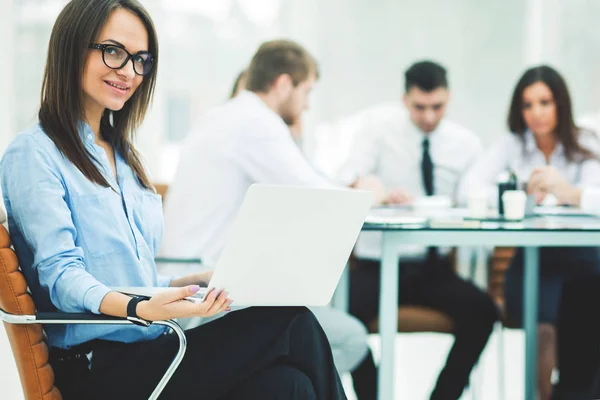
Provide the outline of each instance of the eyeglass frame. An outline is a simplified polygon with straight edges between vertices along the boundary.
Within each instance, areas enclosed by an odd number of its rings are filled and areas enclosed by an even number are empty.
[[[146,76],[151,72],[154,65],[154,57],[150,52],[146,51],[140,51],[133,54],[129,53],[124,47],[114,44],[91,43],[89,47],[91,49],[98,50],[102,52],[102,59],[104,64],[109,68],[115,70],[122,69],[131,59],[134,73],[140,76]],[[118,48],[124,51],[128,55],[120,67],[112,67],[106,62],[105,57],[105,49],[108,47],[113,47]],[[132,59],[135,56],[144,54],[148,56],[151,61],[152,65],[146,74],[140,74],[136,69],[134,61]]]

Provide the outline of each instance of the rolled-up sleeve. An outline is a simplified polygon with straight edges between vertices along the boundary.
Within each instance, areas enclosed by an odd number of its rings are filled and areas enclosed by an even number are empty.
[[[583,211],[588,213],[600,215],[600,188],[596,187],[587,187],[582,190],[581,198],[580,203],[580,207]]]
[[[346,186],[349,186],[355,183],[357,179],[363,176],[375,173],[377,162],[379,158],[379,143],[381,139],[380,130],[376,127],[367,127],[361,129],[355,134],[349,155],[336,175],[336,181]]]
[[[288,129],[282,126],[264,125],[259,125],[253,130],[258,132],[249,131],[249,134],[236,144],[237,148],[236,155],[233,159],[251,178],[252,182],[284,185],[303,186],[327,188],[333,188],[337,187],[334,183],[329,181],[326,177],[318,173],[310,164],[299,148],[292,140]]]
[[[2,162],[2,180],[5,197],[10,201],[11,221],[21,233],[33,256],[32,268],[37,271],[41,287],[47,290],[53,305],[63,312],[84,312],[89,311],[98,314],[101,302],[110,289],[96,279],[86,270],[83,250],[76,245],[77,232],[73,223],[70,209],[66,200],[67,194],[57,167],[51,158],[38,143],[34,135],[23,135],[17,139],[4,156]]]
[[[471,164],[467,171],[460,181],[457,197],[458,203],[463,205],[467,204],[470,191],[483,191],[487,194],[491,204],[496,204],[498,200],[497,187],[496,180],[499,174],[503,172],[508,167],[510,158],[515,156],[514,145],[514,139],[508,134],[500,138],[493,144]]]
[[[168,276],[158,275],[158,279],[157,283],[159,287],[169,287],[171,282],[174,278],[173,276]]]
[[[600,188],[600,161],[598,157],[600,157],[600,141],[595,133],[585,131],[581,133],[580,143],[583,147],[591,152],[595,156],[586,160],[581,164],[580,177],[579,176],[580,181],[578,186],[585,189],[591,187]]]
[[[580,144],[586,149],[592,152],[595,156],[582,163],[580,173],[580,180],[578,185],[582,190],[580,202],[580,208],[585,212],[596,214],[600,214],[600,162],[598,158],[600,155],[600,141],[594,132],[586,131],[582,131],[580,138]]]

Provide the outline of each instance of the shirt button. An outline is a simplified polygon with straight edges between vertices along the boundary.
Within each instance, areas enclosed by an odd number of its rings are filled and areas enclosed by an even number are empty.
[[[92,140],[93,139],[93,135],[92,134],[88,134],[88,136],[87,136],[89,140]]]

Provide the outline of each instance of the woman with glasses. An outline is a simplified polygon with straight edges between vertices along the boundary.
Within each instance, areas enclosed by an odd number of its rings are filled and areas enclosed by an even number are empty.
[[[133,134],[143,120],[155,87],[158,56],[157,38],[150,16],[136,0],[71,0],[59,15],[50,39],[38,125],[18,136],[7,149],[0,167],[10,234],[38,311],[85,312],[135,318],[140,322],[197,316],[206,317],[228,311],[231,302],[225,291],[211,292],[202,304],[182,300],[210,278],[206,272],[177,278],[158,276],[153,259],[162,235],[161,199],[155,194],[133,142]],[[185,357],[162,394],[162,399],[345,399],[328,342],[313,315],[306,308],[251,308],[228,314],[218,320],[186,332],[188,345]],[[176,353],[177,339],[161,326],[118,326],[55,325],[46,327],[50,349],[50,362],[55,372],[56,384],[65,399],[147,399]],[[150,299],[130,297],[109,289],[116,286],[160,286],[166,289]]]

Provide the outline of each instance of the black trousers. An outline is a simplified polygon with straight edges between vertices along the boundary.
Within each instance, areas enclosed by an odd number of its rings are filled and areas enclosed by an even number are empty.
[[[160,399],[324,399],[346,399],[339,377],[335,368],[329,343],[321,327],[312,313],[306,308],[257,308],[240,310],[200,327],[186,331],[188,346],[183,360],[161,395]],[[130,344],[106,342],[94,349],[91,366],[87,372],[82,369],[51,355],[51,364],[55,370],[57,386],[66,400],[75,399],[147,399],[166,370],[176,351],[178,341],[174,335],[164,335],[158,339]],[[72,359],[82,364],[82,357]]]
[[[540,270],[539,277],[538,322],[557,325],[558,311],[563,284],[567,280],[596,276],[600,276],[600,252],[598,248],[551,247],[539,249]],[[522,326],[523,314],[524,256],[523,249],[518,249],[505,276],[504,291],[506,313],[512,325]]]
[[[468,383],[470,374],[486,344],[493,329],[493,325],[498,319],[498,310],[491,298],[472,284],[459,278],[451,269],[448,259],[437,259],[424,262],[402,262],[400,266],[399,295],[398,305],[411,305],[428,307],[446,314],[453,320],[455,341],[447,359],[445,366],[441,372],[430,398],[448,400],[459,399]],[[380,265],[379,261],[369,260],[358,260],[356,268],[351,270],[351,287],[350,312],[367,325],[379,314]],[[354,380],[362,378],[353,374]]]
[[[560,378],[552,398],[558,400],[588,400],[598,397],[597,381],[600,368],[600,314],[597,309],[600,304],[600,277],[585,277],[566,281],[563,287],[562,297],[559,308],[558,323],[558,362]]]

